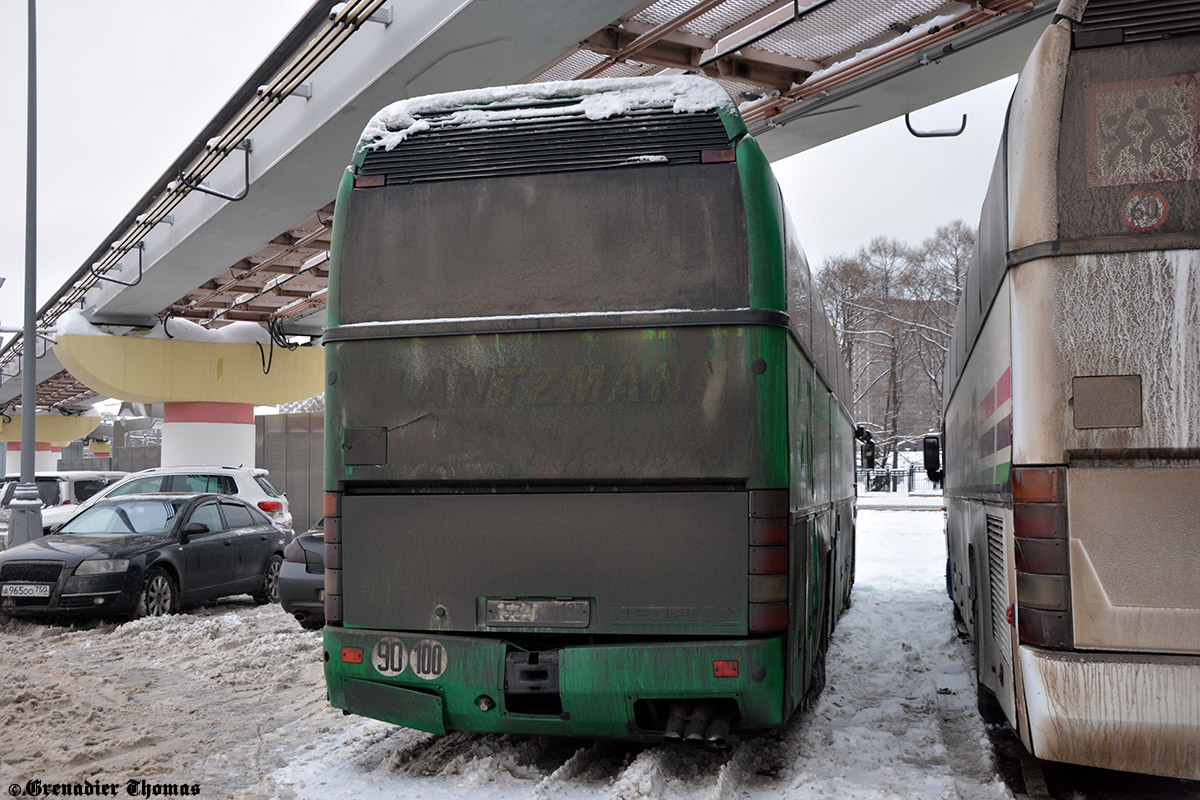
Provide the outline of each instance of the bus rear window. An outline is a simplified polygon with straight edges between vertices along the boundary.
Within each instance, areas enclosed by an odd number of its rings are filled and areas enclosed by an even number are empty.
[[[632,310],[744,308],[749,303],[745,214],[736,164],[666,166],[655,164],[589,171],[411,184],[353,191],[345,231],[339,299],[339,323]]]

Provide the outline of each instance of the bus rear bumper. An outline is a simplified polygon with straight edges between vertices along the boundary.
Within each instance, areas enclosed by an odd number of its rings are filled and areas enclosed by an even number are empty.
[[[772,727],[785,722],[783,638],[582,645],[539,652],[541,666],[554,663],[544,677],[553,688],[539,695],[513,693],[513,653],[527,675],[542,674],[528,665],[531,653],[494,638],[326,627],[324,632],[325,672],[330,704],[349,712],[439,734],[452,730],[527,733],[656,741],[663,738],[669,708],[682,707],[699,716],[707,711],[730,719],[733,731]]]
[[[1026,698],[1032,753],[1039,758],[1110,769],[1200,780],[1200,657],[1102,653],[1056,652],[1021,646],[1019,651]]]

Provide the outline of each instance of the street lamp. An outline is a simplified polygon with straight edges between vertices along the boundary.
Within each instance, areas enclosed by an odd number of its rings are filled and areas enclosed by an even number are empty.
[[[36,39],[36,17],[35,0],[28,0],[27,136],[26,197],[26,247],[23,343],[22,410],[20,478],[10,502],[11,516],[9,544],[20,544],[40,537],[42,532],[42,504],[35,480],[36,421],[35,404],[36,378],[36,188],[37,154]]]

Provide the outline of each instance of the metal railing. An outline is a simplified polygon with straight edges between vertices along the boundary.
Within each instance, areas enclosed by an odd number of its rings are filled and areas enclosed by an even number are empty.
[[[855,479],[861,491],[884,492],[902,492],[937,491],[941,489],[941,485],[930,480],[923,469],[914,466],[897,469],[856,469]]]

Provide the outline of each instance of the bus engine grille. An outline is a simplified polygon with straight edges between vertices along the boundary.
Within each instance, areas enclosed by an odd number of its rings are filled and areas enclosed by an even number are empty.
[[[432,124],[431,129],[410,136],[392,150],[375,149],[367,153],[359,175],[384,175],[389,185],[396,184],[576,171],[659,164],[700,164],[702,151],[727,149],[732,145],[717,113],[675,113],[669,110],[656,109],[633,112],[609,119],[591,120],[582,116],[568,115],[510,121],[502,126],[492,124],[475,127]]]
[[[1200,34],[1200,0],[1089,0],[1080,23],[1075,26],[1074,43],[1077,48],[1112,45]]]

